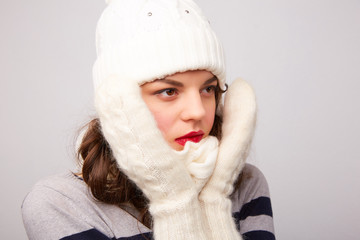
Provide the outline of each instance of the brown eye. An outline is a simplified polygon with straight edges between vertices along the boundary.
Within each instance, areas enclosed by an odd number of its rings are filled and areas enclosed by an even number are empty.
[[[163,92],[168,96],[172,96],[175,95],[175,90],[173,89],[168,89]]]
[[[163,89],[156,92],[155,94],[164,99],[168,99],[168,100],[172,99],[178,95],[178,90],[174,88],[166,88],[168,89]]]
[[[206,95],[210,95],[214,94],[216,86],[209,86],[205,88],[202,90],[202,93]]]
[[[212,86],[208,87],[207,86],[206,90],[209,94],[210,93],[214,91],[214,87]]]

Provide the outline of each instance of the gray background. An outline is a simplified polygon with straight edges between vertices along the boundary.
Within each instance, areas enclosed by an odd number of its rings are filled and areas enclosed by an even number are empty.
[[[360,65],[360,0],[295,0],[249,1],[239,0],[215,1],[197,0],[224,44],[228,69],[228,82],[239,76],[249,81],[256,90],[259,107],[258,126],[250,161],[261,168],[269,182],[272,198],[277,239],[358,239],[360,234],[360,157],[359,142],[360,130],[359,97]],[[76,167],[73,146],[74,138],[79,127],[93,116],[92,65],[95,59],[94,35],[96,22],[106,4],[101,0],[22,0],[12,1],[0,0],[0,61],[1,75],[0,96],[1,170],[0,239],[26,239],[20,212],[21,201],[33,184],[42,177]]]

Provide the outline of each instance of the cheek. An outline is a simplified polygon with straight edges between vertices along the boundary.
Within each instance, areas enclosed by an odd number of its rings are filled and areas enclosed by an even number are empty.
[[[209,106],[206,111],[206,115],[204,119],[204,123],[206,126],[207,134],[209,134],[213,126],[215,117],[215,113],[216,107],[214,103],[213,105]]]
[[[176,126],[177,121],[176,114],[172,114],[171,112],[161,111],[157,112],[152,112],[158,127],[162,134],[165,140],[169,145],[169,146],[175,150],[179,151],[183,149],[183,146],[179,145],[178,143],[174,142],[174,138],[178,136],[178,131],[180,130]],[[166,112],[166,114],[163,113]]]
[[[214,126],[215,112],[215,108],[215,107],[208,110],[206,115],[205,117],[205,121],[206,127],[210,133],[210,129],[211,131],[213,124]]]
[[[166,135],[169,131],[173,125],[174,122],[172,118],[171,119],[171,114],[168,113],[164,114],[164,111],[152,111],[152,113],[154,117],[158,127],[166,139]]]

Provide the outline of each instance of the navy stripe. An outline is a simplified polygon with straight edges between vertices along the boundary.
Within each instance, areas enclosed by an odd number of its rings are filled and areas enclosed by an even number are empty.
[[[259,198],[251,200],[250,202],[243,205],[240,211],[233,214],[233,215],[237,222],[245,219],[250,216],[267,215],[272,217],[273,215],[270,198],[266,197],[259,197]]]
[[[117,239],[120,240],[152,240],[152,233],[150,232],[146,232],[148,233],[144,233],[129,237],[124,237]]]
[[[242,235],[244,240],[275,240],[275,236],[271,232],[265,231],[253,231],[245,233]]]
[[[107,236],[95,229],[92,229],[85,231],[68,236],[60,239],[61,240],[111,240],[111,239],[107,237]]]
[[[59,239],[62,240],[151,240],[152,238],[152,234],[148,232],[149,233],[145,233],[132,236],[128,237],[122,237],[118,239],[114,238],[109,238],[102,233],[95,229],[91,229],[86,231],[85,231],[75,234]]]

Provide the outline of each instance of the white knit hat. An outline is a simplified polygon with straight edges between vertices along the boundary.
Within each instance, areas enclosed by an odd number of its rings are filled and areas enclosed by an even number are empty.
[[[208,70],[218,77],[220,88],[224,89],[225,79],[225,66],[222,46],[200,9],[192,0],[107,0],[108,4],[98,23],[96,35],[97,57],[93,70],[95,90],[103,80],[111,75],[116,74],[130,80],[135,81],[140,84],[162,78],[175,73],[191,70]]]

